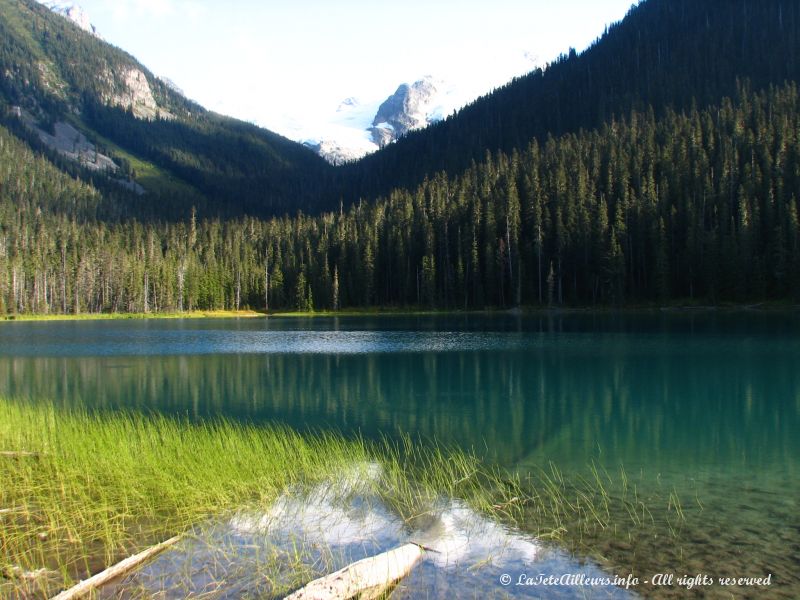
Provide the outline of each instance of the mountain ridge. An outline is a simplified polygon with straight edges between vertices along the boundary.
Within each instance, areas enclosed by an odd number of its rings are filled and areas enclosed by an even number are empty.
[[[82,29],[100,39],[103,39],[95,27],[91,22],[89,16],[79,4],[63,0],[42,0],[41,3],[52,11],[66,18],[76,24]]]
[[[396,90],[382,101],[363,103],[355,97],[349,97],[340,102],[334,115],[328,118],[324,133],[314,136],[302,136],[302,142],[334,165],[355,161],[395,141],[411,131],[421,129],[441,120],[457,109],[460,99],[456,91],[444,81],[427,76],[409,83],[401,83]]]
[[[40,312],[131,311],[256,307],[335,310],[345,306],[396,306],[464,309],[642,304],[795,301],[800,297],[800,125],[800,2],[736,3],[646,0],[584,53],[568,52],[552,65],[513,82],[438,123],[408,134],[360,161],[333,168],[308,149],[246,123],[209,113],[170,91],[141,66],[159,110],[150,118],[102,99],[114,87],[98,75],[111,66],[117,82],[135,61],[54,15],[41,13],[25,0],[0,0],[0,157],[0,310]],[[26,110],[48,136],[68,123],[106,157],[130,163],[127,173],[148,191],[141,196],[52,152],[21,122]],[[161,191],[144,186],[142,171],[153,168]],[[82,67],[64,63],[64,57],[84,53]]]
[[[720,11],[716,2],[685,0],[647,0],[633,6],[622,21],[613,24],[588,48],[579,54],[572,48],[544,68],[538,68],[481,97],[445,119],[419,131],[413,131],[382,150],[345,167],[357,184],[356,195],[368,197],[388,193],[392,187],[414,187],[436,172],[460,173],[474,161],[483,161],[487,152],[521,150],[535,137],[541,144],[550,136],[592,128],[650,106],[660,115],[669,109],[680,110],[696,105],[702,107],[736,95],[739,81],[747,79],[756,90],[800,78],[800,60],[797,53],[800,7],[796,1],[782,0],[762,4],[746,2]]]
[[[178,215],[188,214],[193,206],[205,214],[269,214],[321,206],[325,201],[327,163],[303,146],[264,129],[212,113],[175,91],[170,83],[156,76],[129,54],[84,31],[77,24],[33,0],[0,0],[0,113],[7,121],[25,113],[30,116],[20,123],[35,126],[30,133],[43,140],[37,129],[53,135],[55,122],[74,128],[96,145],[102,138],[119,156],[108,156],[119,168],[132,161],[141,167],[129,176],[147,172],[147,177],[138,182],[152,198],[138,203],[157,214],[161,210]],[[170,198],[166,204],[157,198],[165,195]],[[84,176],[98,177],[97,171]],[[244,182],[247,177],[257,183]]]
[[[19,106],[45,125],[65,117],[90,140],[103,137],[135,160],[195,191],[169,200],[176,214],[186,214],[194,205],[204,214],[250,214],[262,216],[300,211],[313,213],[390,193],[392,189],[414,187],[441,170],[454,175],[498,149],[507,152],[525,148],[532,138],[544,143],[547,136],[580,131],[650,106],[659,115],[668,109],[682,109],[694,102],[701,106],[735,94],[739,79],[751,80],[754,89],[800,76],[795,37],[800,9],[788,0],[718,11],[708,2],[649,0],[633,7],[622,22],[612,25],[590,48],[580,54],[571,49],[547,67],[518,78],[421,130],[409,130],[380,151],[332,169],[310,149],[271,132],[215,114],[184,98],[131,57],[76,28],[44,18],[46,9],[31,0],[0,0],[4,14],[22,13],[17,18],[7,19],[2,87],[6,115]],[[60,44],[41,33],[49,28],[59,33]],[[386,131],[378,126],[389,121],[372,119],[372,127]],[[67,57],[80,55],[82,63],[76,63]],[[31,19],[46,20],[33,28]],[[721,32],[709,39],[708,30]],[[343,152],[334,146],[328,152]]]

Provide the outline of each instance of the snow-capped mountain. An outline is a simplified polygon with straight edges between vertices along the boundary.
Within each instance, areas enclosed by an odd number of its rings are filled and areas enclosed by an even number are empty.
[[[101,39],[102,39],[96,28],[91,22],[86,12],[80,5],[64,0],[46,0],[41,3],[54,12],[61,15],[70,20],[84,30]]]
[[[440,80],[427,76],[415,82],[401,84],[396,91],[384,100],[363,102],[353,97],[346,98],[329,114],[312,134],[301,138],[306,145],[334,164],[357,159],[394,141],[410,131],[422,128],[446,117],[470,99],[461,97],[453,87]]]
[[[440,90],[442,86],[441,82],[437,83],[429,76],[410,85],[405,83],[401,84],[393,95],[386,99],[380,106],[373,120],[370,130],[373,142],[380,147],[392,142],[406,133],[413,130],[422,128],[435,121],[442,119],[445,112],[449,112],[443,103],[444,98]]]

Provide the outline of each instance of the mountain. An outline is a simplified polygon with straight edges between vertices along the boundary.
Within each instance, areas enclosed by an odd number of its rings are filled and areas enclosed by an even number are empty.
[[[735,99],[724,99],[718,105],[655,117],[652,111],[638,112],[594,130],[558,136],[509,155],[498,151],[457,176],[438,173],[417,187],[315,216],[303,215],[265,220],[249,218],[108,223],[84,218],[112,193],[72,179],[0,129],[0,312],[136,312],[247,307],[303,310],[363,306],[420,306],[463,310],[528,306],[746,302],[800,301],[800,94],[796,81],[756,93],[742,85]]]
[[[88,15],[81,6],[70,2],[66,2],[62,0],[48,0],[41,3],[54,12],[63,16],[71,21],[87,32],[101,39],[103,38],[97,31],[96,27],[92,24]]]
[[[130,57],[29,0],[0,1],[0,312],[138,311],[252,307],[336,309],[343,306],[422,306],[465,309],[493,307],[783,301],[800,301],[800,9],[799,0],[723,3],[710,0],[645,0],[583,53],[569,52],[547,67],[522,77],[424,129],[411,131],[362,160],[334,168],[303,146],[253,126],[209,113],[175,92]],[[379,123],[402,125],[408,95],[402,92],[385,106]],[[360,102],[343,102],[342,114],[370,114]]]
[[[368,130],[377,109],[377,104],[372,102],[364,103],[354,97],[348,97],[340,102],[333,113],[324,114],[319,121],[298,134],[303,144],[312,149],[332,164],[340,164],[358,159],[369,153],[378,150],[378,146],[374,144]]]
[[[515,80],[438,121],[447,111],[447,88],[429,78],[403,85],[377,107],[351,98],[337,106],[336,135],[322,135],[302,145],[252,125],[211,113],[182,96],[167,82],[156,77],[129,55],[97,39],[31,0],[0,0],[0,108],[6,125],[34,145],[49,147],[51,154],[78,164],[84,177],[99,178],[104,164],[111,180],[143,193],[134,204],[139,213],[186,215],[194,205],[203,214],[267,216],[300,210],[311,213],[386,194],[397,188],[411,189],[438,172],[456,175],[494,151],[524,150],[533,138],[543,143],[551,136],[588,130],[628,115],[631,110],[653,110],[656,116],[695,106],[702,107],[736,95],[739,81],[747,80],[754,91],[798,77],[798,2],[791,0],[719,6],[711,1],[649,0],[633,7],[623,21],[610,27],[586,52],[568,51],[553,63]],[[351,157],[396,137],[380,151],[353,162]],[[315,150],[344,165],[335,169],[315,155]],[[74,148],[68,147],[72,127],[82,137]]]
[[[571,49],[546,67],[537,69],[480,98],[443,120],[419,131],[411,131],[398,142],[345,167],[356,184],[356,196],[371,197],[398,187],[414,187],[436,172],[460,173],[474,161],[484,161],[487,152],[521,150],[534,138],[543,143],[551,136],[591,129],[628,115],[631,111],[652,109],[659,116],[668,111],[707,106],[736,95],[738,82],[746,79],[755,90],[800,78],[800,4],[795,0],[773,0],[766,2],[719,3],[708,0],[648,0],[632,7],[624,20],[609,27],[596,42],[580,54]]]
[[[354,97],[345,98],[337,107],[335,113],[324,117],[324,123],[317,125],[318,129],[315,135],[303,138],[303,143],[333,164],[352,162],[393,142],[411,131],[423,128],[446,117],[464,103],[463,94],[443,81],[427,76],[412,83],[402,83],[394,93],[381,102],[363,102]]]
[[[58,14],[34,0],[0,0],[0,124],[43,152],[64,169],[87,180],[105,179],[133,193],[129,201],[108,203],[108,213],[166,216],[188,215],[193,207],[202,214],[235,215],[246,214],[267,215],[323,208],[336,204],[330,181],[331,167],[306,147],[259,127],[210,112],[181,95],[169,82],[157,77],[130,55],[98,38],[74,5],[51,4]]]
[[[441,84],[435,82],[430,76],[411,84],[401,84],[393,95],[388,98],[380,105],[371,125],[370,130],[373,142],[380,148],[394,141],[411,131],[423,128],[432,123],[440,120],[446,115],[440,90]]]

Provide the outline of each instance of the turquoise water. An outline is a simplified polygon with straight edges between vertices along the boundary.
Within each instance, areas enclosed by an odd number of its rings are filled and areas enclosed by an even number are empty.
[[[489,461],[523,474],[555,468],[569,482],[599,472],[609,495],[619,498],[634,491],[651,515],[639,520],[611,507],[609,525],[566,535],[571,546],[616,572],[649,578],[659,572],[741,577],[773,574],[770,587],[709,588],[642,587],[644,594],[668,597],[772,597],[800,598],[800,317],[795,313],[710,311],[693,313],[575,314],[528,316],[381,317],[245,320],[42,322],[0,324],[0,395],[108,410],[129,409],[164,412],[200,419],[218,416],[254,422],[283,422],[299,428],[330,429],[373,437],[405,433],[474,450]]]

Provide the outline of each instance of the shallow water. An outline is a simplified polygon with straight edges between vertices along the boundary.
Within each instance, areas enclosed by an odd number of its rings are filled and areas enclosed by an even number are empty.
[[[0,395],[111,410],[123,408],[183,415],[199,420],[217,416],[255,422],[277,421],[297,427],[331,429],[373,437],[409,433],[472,449],[492,462],[523,473],[556,467],[565,478],[594,477],[587,465],[596,465],[609,497],[644,500],[652,514],[624,530],[586,529],[565,541],[615,575],[632,573],[644,580],[661,573],[743,577],[773,575],[770,587],[710,588],[640,585],[641,593],[665,597],[800,597],[800,318],[796,313],[713,312],[612,315],[570,314],[529,317],[491,316],[152,321],[0,323]],[[625,501],[611,504],[612,522],[630,523]],[[554,587],[538,594],[559,594]]]
[[[427,547],[423,561],[399,585],[392,598],[542,598],[541,589],[520,584],[519,574],[560,577],[566,572],[598,584],[590,586],[567,582],[545,596],[551,598],[597,598],[630,599],[638,597],[635,593],[603,583],[610,576],[590,561],[579,561],[558,548],[491,521],[457,501],[442,499],[421,519],[410,525],[362,486],[351,480],[325,483],[309,491],[284,493],[267,512],[244,512],[231,519],[199,528],[191,538],[107,591],[106,597],[125,598],[156,595],[177,599],[215,591],[215,598],[273,597],[276,582],[288,582],[293,574],[290,566],[299,555],[304,563],[312,566],[306,580],[332,572],[358,560],[389,550],[411,541]],[[367,476],[380,477],[379,469],[367,469]],[[512,582],[502,578],[510,573],[516,574]]]

